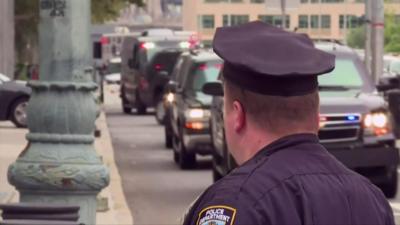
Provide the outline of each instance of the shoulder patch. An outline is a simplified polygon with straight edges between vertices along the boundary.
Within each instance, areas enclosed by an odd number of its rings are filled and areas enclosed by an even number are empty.
[[[233,225],[235,218],[236,213],[236,209],[231,207],[220,205],[214,205],[216,206],[211,206],[203,209],[199,214],[198,219],[196,225]]]

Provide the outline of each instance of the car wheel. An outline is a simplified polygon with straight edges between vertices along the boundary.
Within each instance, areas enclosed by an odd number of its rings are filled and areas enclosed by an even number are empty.
[[[126,106],[130,104],[127,101],[124,96],[124,92],[122,91],[121,95],[121,99],[122,109],[125,114],[130,114],[132,110],[132,109],[133,108]]]
[[[163,101],[161,100],[163,99],[159,99],[156,104],[155,109],[155,116],[157,123],[162,125],[165,124],[165,114],[166,114]]]
[[[212,165],[212,169],[213,181],[216,182],[221,179],[223,178],[223,177],[222,173],[221,175],[217,168],[217,164],[216,159],[213,155]]]
[[[140,115],[145,115],[147,112],[147,107],[145,105],[140,99],[139,93],[136,93],[136,97],[135,98],[136,102],[136,106],[137,114]]]
[[[16,127],[23,128],[27,127],[27,111],[26,111],[29,99],[27,97],[23,97],[16,100],[13,104],[10,113],[11,111],[10,118],[12,122],[13,122]]]
[[[379,186],[387,198],[393,198],[396,196],[398,183],[398,177],[397,170],[393,170],[395,171],[392,171],[392,175],[388,181],[388,182],[385,183]]]
[[[164,128],[165,126],[165,147],[169,149],[173,147],[173,140],[170,129],[165,125]]]
[[[179,138],[175,137],[177,136],[173,134],[172,137],[173,153],[173,158],[175,163],[178,164],[179,162],[179,158],[178,145],[178,141],[180,140],[176,140]]]
[[[183,142],[182,132],[181,131],[178,139],[177,137],[176,147],[176,151],[178,154],[178,163],[181,169],[190,169],[195,167],[196,165],[196,155],[192,153],[189,153],[187,152]]]

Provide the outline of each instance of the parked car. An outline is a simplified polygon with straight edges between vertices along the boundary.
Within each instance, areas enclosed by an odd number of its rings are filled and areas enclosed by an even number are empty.
[[[395,197],[397,190],[397,168],[399,161],[399,152],[395,145],[395,138],[393,132],[392,116],[388,109],[388,105],[382,96],[377,94],[374,83],[365,66],[355,52],[347,47],[334,44],[321,44],[315,45],[321,49],[336,55],[336,68],[328,76],[319,76],[320,102],[320,128],[319,135],[320,141],[327,149],[333,155],[346,166],[367,177],[381,188],[388,198]],[[218,95],[213,98],[211,110],[211,130],[214,149],[213,158],[213,177],[215,182],[237,166],[229,153],[225,142],[223,116],[222,112],[223,102],[221,95],[223,91],[220,83],[214,82],[204,86],[203,91],[209,94]]]
[[[168,82],[170,73],[175,65],[176,60],[183,50],[186,50],[191,47],[189,40],[190,37],[186,35],[175,35],[168,32],[164,35],[134,37],[125,37],[122,50],[121,91],[122,108],[125,113],[130,113],[133,108],[136,108],[138,114],[145,114],[148,107],[156,107],[156,120],[162,124],[164,115],[162,111],[162,97],[165,86]],[[145,35],[151,35],[150,31]]]
[[[9,120],[13,122],[15,126],[22,128],[27,127],[27,116],[26,109],[29,99],[31,93],[31,89],[26,86],[26,82],[15,81],[11,81],[6,75],[0,74],[0,120]]]
[[[193,51],[185,53],[180,56],[172,74],[172,78],[168,86],[169,90],[174,94],[174,98],[169,107],[169,111],[166,123],[166,144],[172,143],[174,154],[174,160],[183,169],[194,167],[196,164],[196,154],[206,155],[212,152],[210,133],[209,126],[211,97],[202,93],[201,88],[207,82],[216,81],[222,64],[221,60],[215,53],[205,50],[200,50],[195,52]]]

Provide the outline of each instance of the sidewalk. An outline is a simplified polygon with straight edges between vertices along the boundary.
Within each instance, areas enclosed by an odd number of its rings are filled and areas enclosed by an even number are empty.
[[[97,126],[101,131],[101,138],[96,138],[95,147],[98,152],[103,158],[105,165],[107,165],[110,171],[110,185],[101,192],[100,197],[107,197],[109,210],[97,213],[97,225],[129,225],[133,224],[132,216],[126,202],[122,187],[121,180],[114,158],[114,152],[104,113],[103,112],[96,122]],[[7,174],[8,166],[15,161],[27,144],[25,136],[28,131],[25,129],[16,129],[10,122],[0,122],[0,203],[18,202],[18,193],[13,186],[9,185],[7,179]]]

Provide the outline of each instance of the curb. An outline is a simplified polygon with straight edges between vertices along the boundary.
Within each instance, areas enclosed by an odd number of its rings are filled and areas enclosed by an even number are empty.
[[[96,145],[96,149],[98,153],[103,159],[103,163],[109,168],[110,176],[110,185],[100,193],[100,196],[108,198],[109,207],[109,211],[103,213],[98,211],[97,216],[97,224],[102,225],[112,225],[116,224],[125,225],[133,225],[133,219],[132,214],[128,206],[122,186],[121,177],[115,162],[114,153],[112,142],[105,115],[104,111],[103,109],[96,123],[101,131],[102,136],[97,140]]]

